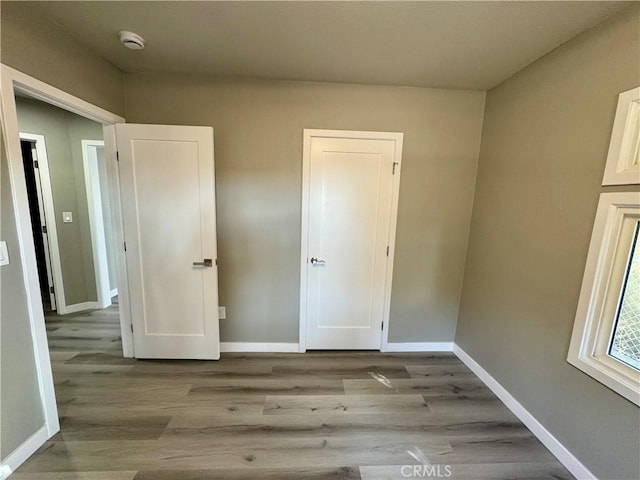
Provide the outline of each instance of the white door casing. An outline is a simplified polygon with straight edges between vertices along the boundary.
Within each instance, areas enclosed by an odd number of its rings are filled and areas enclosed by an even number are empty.
[[[402,133],[397,133],[304,130],[302,255],[301,262],[301,349],[385,349],[387,336],[394,246],[402,144]]]
[[[116,127],[128,276],[135,352],[136,358],[219,359],[219,338],[214,164],[213,149],[213,128],[207,127],[119,124]],[[206,262],[210,259],[210,266],[193,264]]]
[[[83,166],[91,237],[97,297],[99,308],[106,308],[111,305],[111,299],[109,283],[108,261],[107,256],[101,187],[98,169],[98,161],[97,148],[104,148],[104,140],[85,140],[81,140],[82,148]]]

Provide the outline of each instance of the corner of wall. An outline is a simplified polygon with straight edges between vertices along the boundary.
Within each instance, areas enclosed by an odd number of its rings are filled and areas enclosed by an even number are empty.
[[[124,112],[124,90],[122,82],[122,73],[118,68],[76,39],[58,25],[40,13],[37,4],[29,2],[2,2],[1,26],[0,30],[2,47],[2,63],[119,115]]]

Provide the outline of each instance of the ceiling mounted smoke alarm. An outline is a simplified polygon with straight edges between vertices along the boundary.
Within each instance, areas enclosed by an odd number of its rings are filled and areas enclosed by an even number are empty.
[[[143,37],[132,32],[126,31],[120,31],[119,35],[121,43],[127,48],[135,50],[139,50],[143,49],[145,45],[145,41]]]

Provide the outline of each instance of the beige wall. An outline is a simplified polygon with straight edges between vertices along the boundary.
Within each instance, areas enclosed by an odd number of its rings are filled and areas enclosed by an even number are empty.
[[[121,72],[113,65],[82,45],[58,26],[42,16],[31,2],[13,2],[1,1],[0,6],[0,61],[5,64],[114,113],[122,115],[124,111],[124,97]]]
[[[44,424],[44,420],[35,365],[35,360],[28,313],[28,308],[18,244],[18,239],[8,174],[8,165],[1,132],[0,135],[0,238],[6,241],[11,264],[0,267],[0,449],[0,460],[4,459]]]
[[[328,84],[244,81],[226,82],[200,77],[145,75],[124,75],[129,122],[214,126],[215,136],[220,288],[220,304],[227,306],[227,319],[220,322],[222,341],[269,342],[298,342],[302,151],[303,128],[399,131],[405,135],[391,313],[390,342],[452,341],[455,329],[474,187],[484,102],[483,92]]]
[[[640,85],[640,34],[637,6],[568,42],[488,93],[470,242],[456,342],[521,402],[550,432],[601,479],[637,479],[639,470],[640,413],[639,408],[565,362],[599,194],[607,189],[600,188],[618,93]]]
[[[70,305],[93,301],[97,301],[97,293],[84,173],[81,141],[85,139],[90,140],[102,140],[102,125],[58,108],[39,101],[17,97],[16,102],[20,132],[45,135],[56,222],[66,305]],[[73,223],[62,223],[62,211],[71,211],[73,215]]]
[[[601,478],[632,478],[638,467],[638,409],[565,362],[598,194],[617,93],[638,85],[638,16],[627,13],[569,42],[489,93],[469,252],[456,341]],[[225,83],[201,78],[127,75],[126,84],[128,121],[211,125],[216,129],[221,303],[227,305],[229,319],[222,322],[223,341],[297,341],[298,273],[300,209],[301,139],[303,128],[322,128],[405,131],[405,147],[392,304],[391,341],[450,341],[456,324],[484,98],[482,93],[423,89],[256,82]],[[29,13],[30,6],[2,2],[2,62],[116,113],[124,113],[124,99],[119,70],[82,47],[53,24]],[[19,423],[29,431],[41,422],[38,408],[11,405],[2,394],[2,420],[21,415],[35,424]],[[34,398],[31,357],[20,360],[25,371],[13,392],[22,399]],[[13,304],[17,311],[5,315],[6,302],[2,302],[2,333],[20,327],[25,305]],[[2,286],[18,287],[10,298],[25,296],[20,284],[1,267]],[[22,332],[22,349],[13,353],[30,356],[29,336]],[[2,213],[3,237],[7,220],[3,192]],[[3,165],[2,182],[6,193],[6,171]],[[2,343],[3,364],[9,356]]]

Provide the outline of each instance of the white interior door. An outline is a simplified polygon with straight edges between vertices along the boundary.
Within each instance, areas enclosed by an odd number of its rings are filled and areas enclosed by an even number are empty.
[[[397,194],[402,134],[378,134],[363,132],[328,132],[317,136],[305,130],[305,153],[308,171],[306,220],[307,224],[307,241],[303,248],[303,283],[306,276],[306,298],[301,301],[306,311],[306,349],[380,349],[383,323],[388,318],[393,244],[397,206]]]
[[[135,355],[142,358],[219,359],[219,343],[217,267],[213,140],[213,128],[206,127],[118,124],[116,128],[128,275]]]

